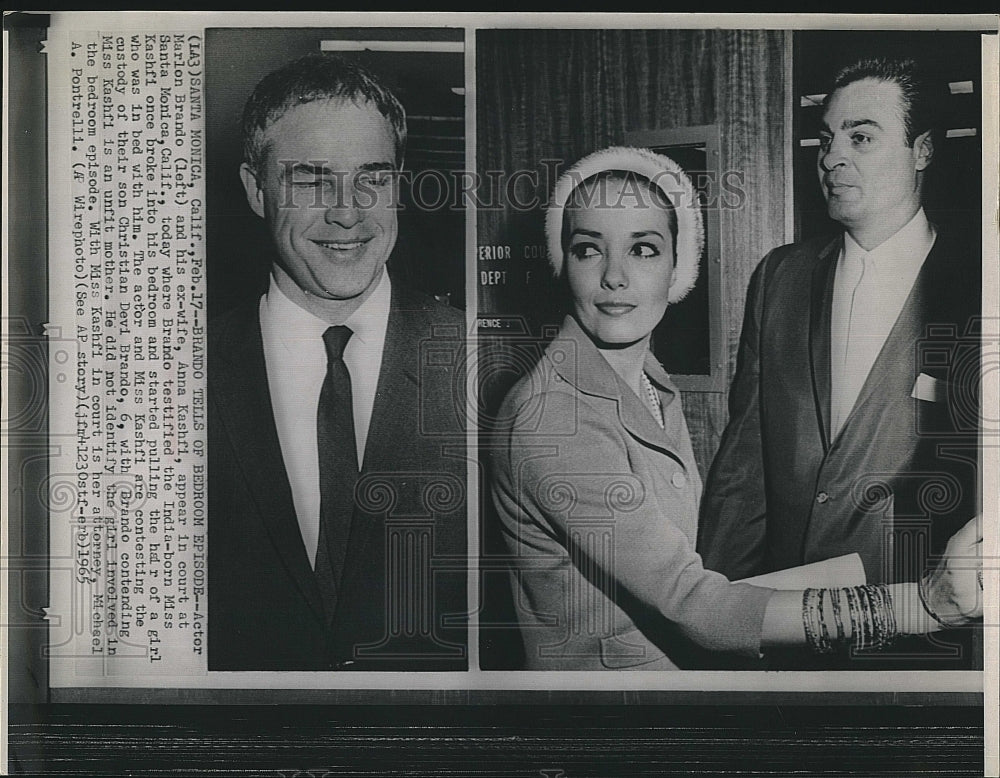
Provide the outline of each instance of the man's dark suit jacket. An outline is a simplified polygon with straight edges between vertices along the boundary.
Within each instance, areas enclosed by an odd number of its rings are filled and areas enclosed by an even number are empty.
[[[734,579],[859,552],[869,582],[917,581],[932,554],[941,553],[949,537],[977,512],[978,468],[980,260],[978,254],[939,234],[839,436],[830,436],[830,322],[834,273],[843,239],[838,236],[774,249],[758,266],[750,283],[736,374],[730,397],[730,419],[707,483],[699,532],[699,548],[706,566]]]
[[[235,310],[209,325],[209,452],[208,649],[210,670],[464,670],[466,666],[466,467],[464,421],[464,320],[461,313],[394,282],[389,320],[372,419],[342,559],[334,620],[327,626],[319,589],[300,534],[274,421],[266,373],[257,302]]]

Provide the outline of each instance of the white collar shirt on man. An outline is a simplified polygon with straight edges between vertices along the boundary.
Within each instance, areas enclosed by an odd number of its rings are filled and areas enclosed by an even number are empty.
[[[272,276],[268,291],[261,299],[259,312],[270,396],[283,460],[290,485],[299,527],[310,562],[314,564],[319,535],[320,497],[317,433],[317,407],[327,368],[327,358],[322,336],[330,324],[298,306],[282,293]],[[376,288],[368,299],[342,323],[354,331],[345,348],[343,358],[351,377],[354,422],[359,468],[362,464],[376,394],[390,308],[391,284],[387,273],[383,272]]]
[[[846,232],[838,261],[834,285],[831,326],[831,436],[836,437],[853,409],[864,383],[900,313],[935,239],[935,232],[921,207],[908,223],[883,243],[869,251],[865,250]]]

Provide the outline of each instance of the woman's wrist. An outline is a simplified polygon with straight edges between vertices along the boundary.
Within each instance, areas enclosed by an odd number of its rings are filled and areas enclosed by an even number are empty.
[[[761,643],[763,648],[784,645],[805,644],[814,652],[825,653],[831,650],[846,650],[849,643],[861,651],[881,647],[890,644],[897,634],[924,634],[941,630],[943,626],[928,612],[922,601],[917,583],[888,584],[827,590],[807,590],[803,592],[775,591],[769,601],[765,615]]]
[[[934,619],[925,606],[919,590],[919,584],[914,582],[888,585],[891,597],[897,625],[900,634],[916,635],[939,631],[943,629],[943,625]]]

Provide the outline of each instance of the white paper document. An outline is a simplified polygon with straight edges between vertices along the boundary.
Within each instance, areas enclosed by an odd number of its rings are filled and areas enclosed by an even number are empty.
[[[739,582],[777,589],[794,590],[808,588],[824,588],[854,586],[865,584],[867,579],[859,554],[853,553],[813,563],[744,579]]]

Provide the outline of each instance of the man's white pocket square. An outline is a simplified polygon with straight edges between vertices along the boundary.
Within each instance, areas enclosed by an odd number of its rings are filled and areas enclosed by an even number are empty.
[[[932,402],[945,402],[947,398],[947,382],[924,373],[920,373],[917,378],[913,386],[911,393],[911,397],[921,400]]]

